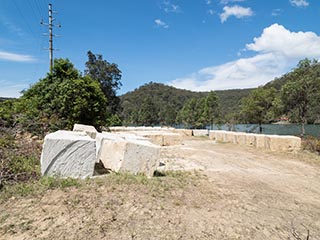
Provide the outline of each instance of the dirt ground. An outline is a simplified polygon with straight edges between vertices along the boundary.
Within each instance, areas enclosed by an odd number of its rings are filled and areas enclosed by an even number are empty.
[[[182,146],[162,147],[160,171],[185,170],[191,174],[170,174],[166,176],[149,179],[124,180],[106,177],[88,181],[79,187],[50,190],[44,194],[19,198],[11,198],[0,205],[0,239],[199,239],[307,239],[308,231],[310,240],[320,239],[320,158],[306,153],[292,154],[266,152],[230,144],[218,144],[205,139],[186,140]]]

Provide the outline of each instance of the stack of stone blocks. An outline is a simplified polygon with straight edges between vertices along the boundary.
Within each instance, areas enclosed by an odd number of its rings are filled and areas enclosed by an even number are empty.
[[[209,138],[218,142],[232,143],[244,146],[249,146],[261,149],[272,151],[289,152],[298,152],[301,148],[301,140],[299,137],[291,136],[268,135],[237,132],[226,131],[220,130],[211,130],[209,133]]]

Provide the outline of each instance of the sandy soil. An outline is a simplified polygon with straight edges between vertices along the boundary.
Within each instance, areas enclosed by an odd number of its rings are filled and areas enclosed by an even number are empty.
[[[160,170],[184,170],[193,172],[188,175],[167,176],[141,181],[116,181],[105,178],[88,182],[80,187],[51,190],[41,195],[22,198],[13,198],[0,205],[0,239],[285,239],[307,239],[308,230],[310,240],[320,239],[320,161],[314,156],[303,153],[291,154],[263,152],[255,149],[228,144],[219,144],[203,139],[186,140],[182,146],[162,147]]]

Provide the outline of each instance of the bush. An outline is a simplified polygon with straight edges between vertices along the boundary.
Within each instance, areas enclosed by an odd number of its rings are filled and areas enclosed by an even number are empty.
[[[308,151],[316,153],[320,155],[320,139],[310,136],[306,137],[303,141],[303,148],[304,150],[308,150]]]
[[[5,184],[13,183],[18,182],[25,182],[31,179],[38,179],[40,175],[40,156],[41,148],[40,143],[33,141],[29,138],[19,137],[0,128],[0,188]]]

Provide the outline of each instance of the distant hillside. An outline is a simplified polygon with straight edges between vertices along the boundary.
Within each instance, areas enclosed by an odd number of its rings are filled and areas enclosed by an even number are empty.
[[[179,89],[159,83],[155,83],[151,82],[121,96],[121,104],[122,110],[121,114],[128,124],[135,122],[135,117],[138,113],[141,106],[145,103],[146,99],[151,99],[154,106],[159,116],[158,122],[161,124],[172,124],[174,121],[178,112],[183,106],[186,101],[191,98],[199,98],[207,96],[209,92],[195,92]],[[248,96],[248,95],[252,89],[236,89],[232,90],[216,91],[221,103],[222,116],[237,111],[242,98]]]
[[[12,98],[10,98],[0,97],[0,102],[4,102],[3,101],[14,99]]]

